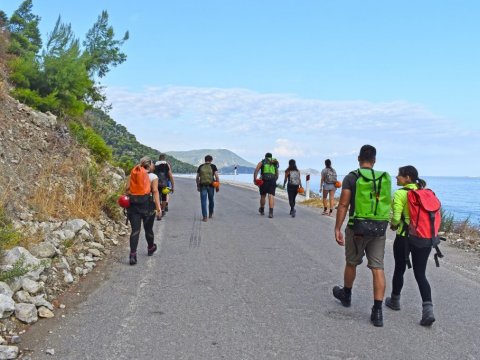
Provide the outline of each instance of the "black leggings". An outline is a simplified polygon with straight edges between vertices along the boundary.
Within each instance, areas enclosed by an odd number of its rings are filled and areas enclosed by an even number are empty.
[[[128,209],[128,218],[131,224],[132,230],[130,237],[130,247],[131,253],[136,253],[137,248],[141,229],[141,224],[143,220],[143,226],[145,231],[145,235],[149,248],[153,247],[154,243],[154,236],[153,227],[155,219],[155,213],[147,212],[138,211],[132,207]]]
[[[409,249],[414,275],[418,285],[423,302],[432,301],[431,294],[431,288],[426,276],[426,268],[428,259],[432,248],[430,247],[418,248],[410,244]],[[407,238],[397,234],[393,246],[393,250],[395,262],[395,268],[392,283],[392,294],[396,295],[400,295],[404,282],[403,277],[407,266],[405,256],[406,258],[405,245]]]
[[[289,202],[292,211],[293,210],[294,210],[296,199],[296,198],[298,191],[298,185],[287,185],[287,190]]]

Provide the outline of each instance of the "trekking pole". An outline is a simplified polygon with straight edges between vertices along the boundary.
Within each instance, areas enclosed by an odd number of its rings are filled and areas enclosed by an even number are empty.
[[[309,200],[310,198],[310,174],[307,174],[306,177],[306,200]]]

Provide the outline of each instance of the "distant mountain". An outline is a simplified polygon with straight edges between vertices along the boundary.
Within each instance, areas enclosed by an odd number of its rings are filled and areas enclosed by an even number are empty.
[[[255,168],[256,165],[249,162],[239,156],[231,151],[226,149],[198,149],[200,150],[178,151],[168,151],[167,154],[172,156],[179,160],[192,165],[196,166],[200,165],[204,163],[204,157],[207,155],[211,155],[213,158],[213,163],[220,169],[231,166],[232,167],[236,165],[239,167]]]

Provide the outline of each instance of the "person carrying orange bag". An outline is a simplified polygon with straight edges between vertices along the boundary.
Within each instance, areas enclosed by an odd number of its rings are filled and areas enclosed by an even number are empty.
[[[130,206],[127,210],[127,215],[132,227],[130,238],[130,251],[129,262],[131,266],[137,264],[137,249],[142,221],[145,232],[145,237],[148,244],[147,252],[150,257],[157,249],[154,239],[153,225],[155,220],[155,214],[161,218],[161,213],[158,188],[158,177],[153,173],[154,167],[153,161],[148,157],[144,157],[140,160],[140,164],[136,165],[131,171],[128,186],[126,191],[129,196]]]

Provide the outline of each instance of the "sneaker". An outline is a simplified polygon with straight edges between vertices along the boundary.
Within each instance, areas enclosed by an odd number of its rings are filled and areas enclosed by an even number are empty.
[[[148,248],[148,256],[152,256],[157,249],[157,245],[155,244],[150,248]]]
[[[129,260],[130,265],[135,265],[137,262],[137,258],[136,253],[130,253]]]
[[[325,209],[325,211],[323,211],[321,215],[328,215],[328,213]]]
[[[293,210],[291,214],[291,215],[293,219],[296,215],[296,210]]]
[[[378,308],[372,307],[371,317],[371,321],[375,327],[383,327],[383,317],[382,308]]]
[[[261,215],[264,215],[264,208],[263,207],[259,207],[259,210],[258,210]]]
[[[203,217],[202,221],[205,222],[207,222],[207,217]]]
[[[336,299],[340,300],[343,306],[345,307],[349,307],[351,304],[351,295],[347,295],[342,287],[338,286],[335,286],[333,289],[333,295]]]
[[[293,211],[293,209],[289,211],[291,212],[288,214],[292,215]]]
[[[268,217],[271,218],[273,218],[273,209],[269,209],[269,213]]]
[[[328,215],[328,216],[332,216],[333,214],[332,210],[331,209]]]
[[[209,213],[209,217],[210,219],[213,218],[213,212],[211,213]]]

